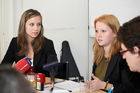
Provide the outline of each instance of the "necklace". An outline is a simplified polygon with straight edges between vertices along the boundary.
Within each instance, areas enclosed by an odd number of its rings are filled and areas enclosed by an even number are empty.
[[[104,57],[105,62],[108,62],[108,58],[106,58]]]

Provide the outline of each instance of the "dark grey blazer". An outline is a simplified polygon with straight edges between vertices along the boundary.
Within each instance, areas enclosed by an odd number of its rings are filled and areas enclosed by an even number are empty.
[[[44,71],[42,68],[43,64],[47,64],[48,63],[47,60],[48,56],[51,55],[56,55],[56,54],[52,40],[50,40],[44,37],[45,38],[45,42],[42,48],[38,53],[34,54],[33,64],[34,70],[36,73],[43,73],[47,75],[48,77],[48,72]],[[20,49],[20,47],[17,43],[17,37],[16,37],[12,39],[10,43],[9,47],[2,61],[2,64],[10,64],[12,65],[14,61],[17,62],[21,59],[25,57],[25,55],[23,56],[18,56],[17,54]]]

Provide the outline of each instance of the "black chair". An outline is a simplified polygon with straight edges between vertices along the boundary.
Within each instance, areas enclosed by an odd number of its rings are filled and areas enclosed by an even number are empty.
[[[56,74],[56,78],[64,79],[68,80],[69,78],[69,63],[65,62],[67,63],[59,63],[58,66]]]
[[[84,80],[83,76],[81,76],[75,61],[70,49],[70,47],[68,41],[63,41],[62,44],[62,51],[61,49],[62,52],[60,60],[60,63],[68,63],[68,68],[67,66],[68,71],[68,75],[67,79],[71,77],[76,77],[77,78],[78,76],[78,80],[83,81],[84,81]]]

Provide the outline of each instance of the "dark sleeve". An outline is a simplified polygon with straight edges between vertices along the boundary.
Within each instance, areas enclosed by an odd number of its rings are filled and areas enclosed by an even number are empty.
[[[133,93],[133,88],[131,84],[131,80],[130,82],[129,78],[131,75],[132,74],[128,72],[130,72],[127,64],[125,60],[122,60],[121,66],[121,70],[120,75],[121,73],[121,78],[120,83],[117,83],[113,84],[114,88],[114,89],[113,93]],[[129,77],[129,75],[130,75],[130,76]]]
[[[48,40],[50,41],[48,47],[49,47],[48,54],[49,55],[56,55],[56,54],[53,42],[52,40]]]
[[[16,43],[16,39],[14,37],[11,41],[7,51],[3,59],[1,64],[11,64],[12,65],[15,60],[15,52],[16,46],[15,48]]]
[[[92,67],[92,74],[96,75],[95,74],[96,64],[95,61]],[[93,80],[92,76],[91,79],[92,80]]]
[[[46,63],[53,62],[55,60],[59,60],[57,59],[57,55],[54,47],[53,41],[49,39],[45,39],[47,40],[46,45],[45,45],[47,49],[45,49],[46,53],[45,52],[46,56]],[[52,60],[52,56],[53,58],[54,60]]]
[[[52,40],[48,39],[46,39],[46,46],[45,44],[46,48],[45,46],[46,49],[44,49],[45,51],[45,63],[41,64],[44,65],[42,64],[47,64],[54,61],[58,60],[57,57],[57,55],[55,51],[54,45]],[[39,68],[40,72],[44,73],[46,76],[49,76],[49,72],[44,70],[43,70],[42,66]],[[42,56],[43,56],[43,55],[42,54]],[[52,60],[52,58],[53,58],[53,59]]]

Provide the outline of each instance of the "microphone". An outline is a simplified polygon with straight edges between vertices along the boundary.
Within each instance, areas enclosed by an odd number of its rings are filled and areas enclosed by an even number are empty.
[[[44,70],[50,72],[53,70],[57,71],[58,63],[58,61],[56,55],[49,55],[47,59],[47,64],[44,64],[43,67]]]
[[[46,71],[51,72],[52,70],[57,71],[58,61],[55,61],[51,62],[47,64],[43,65],[43,69]]]
[[[26,57],[22,59],[17,62],[14,66],[14,68],[15,68],[22,73],[26,72],[31,66],[32,63],[28,57]]]
[[[54,79],[57,71],[58,65],[58,61],[56,55],[51,55],[49,56],[48,57],[47,61],[48,63],[44,65],[43,64],[43,68],[44,70],[49,72],[51,78],[52,86],[53,88],[54,86],[55,79]]]

